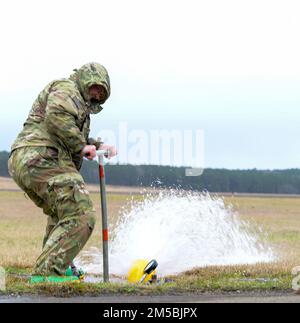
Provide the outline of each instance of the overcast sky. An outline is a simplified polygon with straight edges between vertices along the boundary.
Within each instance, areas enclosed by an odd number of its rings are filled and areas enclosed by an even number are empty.
[[[300,167],[300,126],[300,44],[299,40],[300,24],[300,1],[253,0],[249,1],[237,0],[183,1],[155,0],[149,1],[135,0],[35,1],[1,1],[0,10],[1,55],[0,66],[0,117],[1,127],[0,150],[9,150],[11,144],[20,130],[33,101],[45,85],[54,79],[68,77],[74,68],[91,61],[96,61],[107,67],[111,78],[112,95],[105,105],[102,113],[92,118],[92,134],[96,134],[102,129],[117,129],[120,122],[127,122],[130,129],[204,130],[205,167],[254,168],[266,169]]]

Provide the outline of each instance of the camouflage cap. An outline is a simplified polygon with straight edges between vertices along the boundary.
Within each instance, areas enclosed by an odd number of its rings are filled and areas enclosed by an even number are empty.
[[[104,87],[107,93],[105,101],[92,105],[92,113],[96,113],[100,112],[103,108],[99,105],[102,104],[107,100],[110,95],[110,81],[109,76],[107,71],[101,64],[94,62],[83,65],[80,69],[73,70],[76,72],[71,75],[71,79],[76,82],[83,97],[86,102],[90,103],[89,100],[88,89],[93,85],[100,85]]]

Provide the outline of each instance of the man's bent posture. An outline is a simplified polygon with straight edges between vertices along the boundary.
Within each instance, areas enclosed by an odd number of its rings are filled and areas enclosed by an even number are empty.
[[[109,77],[105,68],[98,63],[91,63],[83,66],[68,78],[54,81],[45,87],[34,103],[24,127],[12,147],[9,162],[9,170],[12,177],[20,187],[38,207],[43,208],[44,213],[48,216],[48,223],[43,243],[43,250],[36,263],[34,270],[34,275],[64,275],[68,267],[90,237],[95,224],[94,209],[83,179],[79,172],[84,156],[92,160],[96,155],[96,146],[89,145],[90,119],[90,114],[99,113],[102,109],[101,105],[106,101],[110,94],[110,84]],[[112,146],[111,153],[116,154]]]

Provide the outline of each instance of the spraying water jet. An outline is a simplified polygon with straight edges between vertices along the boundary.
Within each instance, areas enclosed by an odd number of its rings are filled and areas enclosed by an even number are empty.
[[[132,202],[128,210],[121,210],[118,223],[112,231],[109,252],[111,273],[123,277],[127,277],[131,266],[138,259],[156,259],[159,264],[158,275],[163,276],[176,274],[199,267],[218,265],[233,265],[263,263],[272,262],[275,258],[273,251],[265,242],[262,234],[259,229],[241,220],[237,213],[230,206],[226,206],[222,197],[212,197],[209,193],[191,192],[176,190],[163,191],[158,194],[145,194],[142,201]],[[102,260],[102,256],[98,248],[92,248],[82,253],[77,261],[86,268],[88,272],[98,274]]]

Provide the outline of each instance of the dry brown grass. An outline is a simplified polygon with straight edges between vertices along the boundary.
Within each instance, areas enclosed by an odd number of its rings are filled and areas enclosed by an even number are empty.
[[[41,245],[46,225],[46,219],[41,210],[36,207],[23,193],[11,178],[0,177],[0,266],[9,267],[17,267],[21,268],[32,267],[41,250]],[[117,186],[107,186],[108,204],[111,225],[114,225],[118,217],[118,213],[121,207],[125,206],[127,198],[132,197],[141,191],[141,188],[133,188]],[[100,208],[99,185],[88,185],[88,189],[91,193],[91,196],[98,216],[98,222],[91,238],[85,248],[92,246],[101,246],[101,231]]]
[[[0,192],[0,266],[9,267],[16,267],[23,268],[32,266],[39,255],[41,251],[41,246],[46,224],[46,216],[43,215],[42,210],[35,207],[33,203],[25,197],[22,192]],[[118,217],[118,210],[126,203],[127,195],[110,195],[108,198],[108,205],[110,217],[110,221],[113,225]],[[94,205],[99,216],[96,227],[91,238],[87,244],[86,248],[93,246],[101,245],[101,232],[100,209],[100,198],[98,194],[91,194]]]
[[[19,190],[19,188],[15,182],[10,178],[4,177],[0,177],[0,190]]]
[[[278,253],[280,260],[286,263],[296,263],[300,264],[300,198],[277,198],[233,197],[225,198],[225,202],[232,205],[235,210],[237,210],[241,218],[262,228],[263,231],[267,234],[269,243],[273,246],[274,250]]]
[[[284,271],[290,272],[290,268],[296,265],[300,265],[300,199],[294,198],[265,198],[243,197],[225,197],[226,204],[232,204],[242,218],[262,227],[269,237],[269,242],[278,253],[280,258],[278,263],[270,265],[260,264],[248,268],[252,273]],[[32,202],[24,197],[23,192],[6,192],[2,191],[0,194],[0,266],[24,268],[33,266],[34,263],[41,251],[41,245],[46,223],[46,219],[41,210],[34,206]],[[118,212],[125,205],[128,198],[142,198],[139,196],[124,194],[108,194],[108,205],[111,224],[114,224],[118,218]],[[96,193],[91,194],[99,218],[92,237],[85,248],[93,246],[101,246],[100,196]],[[221,267],[222,272],[227,270],[231,271],[236,269],[232,267],[225,268]]]

